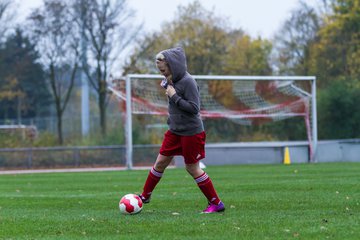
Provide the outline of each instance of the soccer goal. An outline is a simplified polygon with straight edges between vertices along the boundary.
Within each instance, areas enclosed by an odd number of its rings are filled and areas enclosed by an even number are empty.
[[[317,143],[316,92],[316,77],[312,76],[217,76],[193,75],[199,86],[201,98],[201,115],[204,120],[215,119],[222,121],[230,121],[234,124],[251,127],[293,118],[299,118],[303,119],[305,133],[309,146],[310,161],[314,161]],[[128,168],[132,168],[133,164],[133,120],[134,116],[167,116],[167,111],[168,101],[163,89],[159,84],[163,76],[159,75],[131,74],[121,79],[114,80],[108,85],[108,89],[115,95],[120,102],[120,105],[124,114],[124,120],[126,124],[126,144],[127,149],[126,160]],[[151,126],[159,126],[159,124],[154,124]]]

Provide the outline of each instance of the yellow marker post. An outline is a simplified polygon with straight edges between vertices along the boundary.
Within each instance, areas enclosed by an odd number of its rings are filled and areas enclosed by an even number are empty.
[[[285,147],[284,156],[283,164],[290,165],[291,163],[289,149],[288,147]]]

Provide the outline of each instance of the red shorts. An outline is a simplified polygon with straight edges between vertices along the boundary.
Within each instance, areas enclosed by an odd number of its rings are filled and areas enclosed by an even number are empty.
[[[198,134],[190,136],[183,136],[177,135],[168,130],[164,135],[164,139],[161,147],[159,152],[161,155],[168,156],[182,155],[186,164],[191,164],[196,163],[201,159],[205,158],[205,145],[206,135],[204,131]]]

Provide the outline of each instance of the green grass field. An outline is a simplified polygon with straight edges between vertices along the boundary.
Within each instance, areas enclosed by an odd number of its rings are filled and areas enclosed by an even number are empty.
[[[136,215],[120,215],[118,208],[118,202],[122,195],[139,192],[147,175],[148,170],[80,173],[57,173],[35,174],[0,175],[0,239],[161,239],[342,239],[360,239],[360,163],[324,163],[318,164],[269,165],[248,165],[209,167],[206,169],[227,208],[225,212],[220,214],[199,214],[206,206],[206,201],[194,182],[184,169],[168,169],[153,194],[152,202],[144,206],[143,211]]]

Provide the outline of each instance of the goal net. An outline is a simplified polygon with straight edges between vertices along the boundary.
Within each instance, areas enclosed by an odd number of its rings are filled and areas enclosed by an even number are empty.
[[[316,101],[315,77],[297,76],[292,77],[280,76],[195,76],[194,77],[199,87],[201,102],[201,115],[204,121],[215,119],[223,121],[228,121],[243,126],[259,126],[264,124],[292,118],[302,118],[309,147],[310,158],[314,157],[315,146],[317,141],[316,116]],[[168,101],[163,88],[159,84],[163,77],[159,75],[147,75],[138,74],[127,76],[123,79],[112,80],[108,87],[115,96],[119,99],[122,112],[124,113],[126,123],[128,148],[132,151],[132,128],[133,116],[167,116]],[[151,126],[159,126],[159,124],[154,124]],[[128,158],[131,158],[131,153],[129,153]]]

